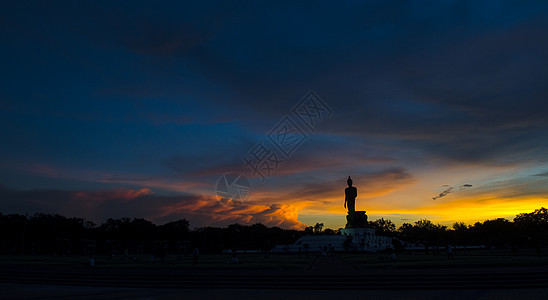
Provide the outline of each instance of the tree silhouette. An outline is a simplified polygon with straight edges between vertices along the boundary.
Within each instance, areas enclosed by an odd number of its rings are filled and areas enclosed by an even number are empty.
[[[523,213],[519,214],[514,218],[514,222],[516,225],[516,229],[519,233],[521,237],[521,242],[525,243],[529,246],[533,246],[537,247],[545,244],[548,239],[548,209],[543,207],[530,213]]]
[[[322,232],[322,231],[324,224],[322,223],[316,223],[314,226],[314,233],[317,234],[321,234]]]
[[[369,224],[370,227],[376,230],[376,234],[380,235],[389,236],[394,236],[396,232],[396,227],[394,223],[391,222],[393,221],[386,219],[382,218],[374,221],[370,221]]]
[[[431,221],[427,219],[421,219],[413,225],[406,223],[402,224],[398,230],[400,239],[416,243],[421,243],[427,245],[434,245],[439,246],[447,244],[447,227],[439,224],[435,224]]]

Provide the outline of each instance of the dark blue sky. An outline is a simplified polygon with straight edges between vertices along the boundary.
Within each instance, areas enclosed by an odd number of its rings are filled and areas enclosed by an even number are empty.
[[[261,222],[288,227],[325,223],[330,227],[344,226],[343,192],[346,176],[351,175],[359,189],[358,206],[373,217],[387,217],[394,220],[428,218],[442,222],[503,217],[547,205],[548,95],[548,4],[543,1],[377,1],[305,2],[221,1],[177,2],[109,1],[4,1],[0,16],[0,140],[0,213],[53,212],[101,221],[108,217],[139,216],[160,222],[185,217],[195,226]],[[305,142],[282,163],[264,183],[243,166],[242,157],[270,131],[312,89],[333,111],[332,116],[318,123]],[[215,198],[215,185],[220,175],[245,172],[252,184],[252,197],[238,207],[222,207]],[[431,200],[449,187],[455,188],[443,198]],[[471,188],[457,188],[468,183]]]

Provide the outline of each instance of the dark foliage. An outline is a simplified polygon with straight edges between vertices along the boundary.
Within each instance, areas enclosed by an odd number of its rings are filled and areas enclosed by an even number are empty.
[[[161,225],[157,225],[145,219],[133,218],[110,219],[98,226],[92,222],[77,218],[69,218],[54,214],[39,214],[29,217],[16,214],[6,215],[0,214],[0,254],[54,254],[61,255],[98,253],[116,255],[131,255],[139,253],[191,253],[193,248],[199,248],[201,253],[218,253],[224,250],[244,250],[267,251],[277,244],[291,244],[303,235],[312,234],[332,235],[339,234],[339,230],[325,229],[320,222],[301,231],[282,229],[278,227],[267,227],[261,224],[247,225],[233,224],[224,228],[212,227],[204,227],[191,230],[189,222],[183,219]],[[512,221],[502,218],[480,222],[468,226],[461,222],[455,223],[451,229],[424,219],[411,224],[405,223],[398,228],[389,220],[381,219],[369,223],[370,227],[376,229],[377,234],[397,237],[397,242],[422,244],[426,247],[444,246],[449,244],[458,245],[484,245],[489,247],[506,248],[530,247],[539,249],[547,244],[548,238],[548,209],[541,208],[529,213],[521,213]]]
[[[460,221],[454,224],[451,231],[445,226],[434,224],[429,220],[420,220],[412,224],[406,223],[402,224],[395,233],[398,238],[403,241],[421,244],[425,246],[442,246],[450,244],[457,245],[483,245],[488,247],[517,249],[518,248],[540,248],[546,245],[548,240],[548,210],[545,208],[540,208],[531,213],[522,213],[516,216],[513,222],[503,218],[494,219],[476,223],[468,226]],[[372,224],[372,227],[378,230],[379,224]],[[381,223],[382,219],[372,223]]]
[[[394,236],[396,232],[396,227],[394,223],[393,224],[391,220],[386,219],[382,218],[375,221],[369,221],[368,223],[370,228],[372,228],[376,230],[376,234],[378,235],[389,236]]]
[[[8,215],[0,215],[0,254],[55,254],[60,255],[81,254],[90,254],[131,255],[141,253],[191,253],[193,248],[198,247],[201,253],[218,253],[224,250],[245,250],[268,251],[277,244],[289,244],[295,242],[303,233],[302,231],[282,229],[278,227],[269,228],[261,224],[247,225],[232,224],[225,228],[205,227],[191,230],[189,222],[184,219],[167,223],[162,225],[156,225],[146,219],[134,218],[109,219],[99,226],[79,218],[69,218],[59,215],[37,214],[31,217],[16,214]]]

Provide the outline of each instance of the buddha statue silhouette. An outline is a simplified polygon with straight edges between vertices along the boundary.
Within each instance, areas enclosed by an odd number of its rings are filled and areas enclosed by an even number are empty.
[[[353,186],[352,187],[353,182],[349,175],[347,182],[348,186],[345,190],[345,200],[344,207],[347,208],[348,206],[348,212],[349,214],[353,212],[355,212],[355,202],[357,195],[357,188]]]
[[[367,220],[367,216],[365,211],[357,211],[355,206],[357,195],[357,188],[353,186],[352,180],[349,175],[347,182],[348,186],[345,190],[345,200],[344,207],[348,209],[348,213],[346,217],[347,221],[346,228],[367,228],[368,226]]]

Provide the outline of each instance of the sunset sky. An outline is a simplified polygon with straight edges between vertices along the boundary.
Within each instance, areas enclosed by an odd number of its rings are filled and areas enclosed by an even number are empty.
[[[425,218],[447,225],[459,220],[468,223],[501,217],[509,218],[548,205],[548,4],[544,1],[437,1],[272,1],[175,1],[3,1],[0,17],[0,213],[56,213],[71,217],[82,217],[100,224],[108,218],[141,217],[160,224],[185,217],[193,227],[260,223],[287,228],[300,228],[317,223],[336,229],[345,226],[344,191],[348,175],[358,189],[357,210],[366,210],[370,220],[385,217],[399,224]],[[248,178],[251,195],[243,201],[229,207],[219,200],[217,183],[224,174],[240,174]],[[245,164],[260,144],[279,160],[264,177]],[[282,152],[271,138],[279,138],[280,128],[295,129],[290,151]],[[303,102],[316,117],[312,125],[297,112]],[[313,111],[310,103],[325,105]]]

